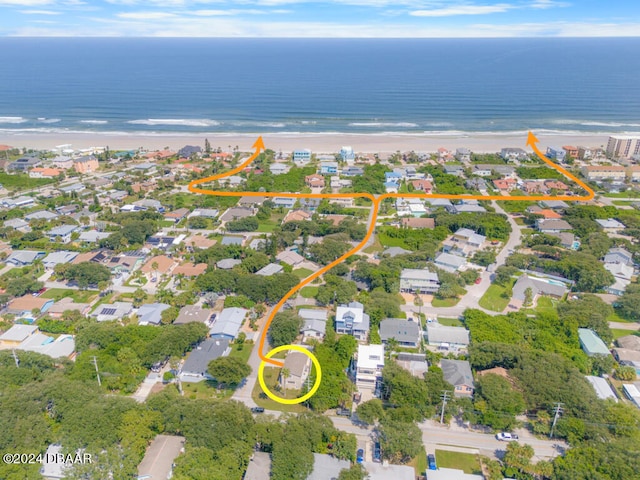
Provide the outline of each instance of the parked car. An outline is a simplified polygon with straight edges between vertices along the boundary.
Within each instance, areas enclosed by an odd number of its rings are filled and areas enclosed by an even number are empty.
[[[373,452],[373,461],[376,462],[381,462],[381,451],[380,444],[379,442],[375,442]]]
[[[344,408],[339,408],[336,410],[336,414],[339,416],[343,416],[350,417],[351,415],[351,410]]]
[[[254,413],[264,413],[265,409],[262,407],[253,407],[252,409],[251,407],[251,412]]]
[[[496,439],[502,441],[513,441],[518,440],[518,436],[516,434],[505,432],[501,432],[497,434],[496,435]]]
[[[436,459],[434,454],[428,454],[427,457],[427,461],[429,470],[437,470],[437,468]]]
[[[356,460],[359,464],[363,463],[364,459],[364,450],[362,449],[358,449],[357,452],[357,456]]]
[[[482,279],[483,278],[479,277],[475,280],[475,284],[480,284],[482,280]]]
[[[43,288],[42,288],[36,292],[32,293],[32,296],[39,296],[47,290],[47,288],[45,287]]]

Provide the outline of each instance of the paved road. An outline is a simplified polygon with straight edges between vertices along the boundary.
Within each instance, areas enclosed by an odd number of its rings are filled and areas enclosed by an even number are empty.
[[[476,450],[481,454],[494,458],[498,458],[504,453],[507,443],[496,440],[494,435],[469,431],[464,428],[444,425],[429,420],[418,424],[422,434],[423,442],[429,453],[433,453],[436,448],[445,449],[452,446],[457,449]],[[541,439],[534,437],[527,431],[520,428],[517,433],[520,437],[520,442],[531,445],[535,451],[535,460],[549,459],[559,455],[563,448],[567,447],[565,443],[555,440]],[[373,431],[372,427],[364,427],[353,424],[350,419],[343,417],[330,417],[335,427],[346,432],[355,434],[359,442],[365,441],[371,437]],[[555,448],[554,445],[559,445],[560,449]]]
[[[635,331],[640,330],[640,324],[636,323],[631,323],[613,322],[609,322],[609,327],[612,329],[620,329],[624,330]]]

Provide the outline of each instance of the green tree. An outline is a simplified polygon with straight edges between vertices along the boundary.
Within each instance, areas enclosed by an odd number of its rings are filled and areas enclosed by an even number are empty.
[[[356,411],[358,418],[364,422],[369,424],[373,424],[378,421],[384,418],[384,411],[382,401],[379,399],[373,399],[358,405]]]
[[[424,454],[424,450],[421,431],[414,423],[404,423],[385,420],[379,427],[379,435],[382,453],[383,457],[393,463],[406,463],[419,454]]]
[[[214,378],[218,381],[218,383],[230,386],[234,386],[238,384],[251,373],[251,367],[247,364],[237,357],[224,356],[213,360],[209,363],[207,371]]]
[[[276,314],[269,329],[269,341],[272,347],[277,347],[283,345],[291,344],[298,335],[303,324],[303,319],[297,315],[296,311],[290,310],[286,310]]]

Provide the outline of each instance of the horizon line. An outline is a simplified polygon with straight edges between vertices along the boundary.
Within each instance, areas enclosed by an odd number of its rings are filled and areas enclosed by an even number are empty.
[[[346,40],[369,40],[373,39],[382,40],[409,40],[432,39],[470,40],[513,39],[610,39],[633,38],[640,38],[640,34],[636,35],[605,35],[601,36],[597,35],[577,35],[573,36],[557,35],[522,36],[510,36],[506,35],[498,36],[436,36],[394,37],[354,36],[264,36],[247,36],[243,35],[235,36],[211,36],[189,35],[178,36],[152,35],[143,35],[139,36],[135,35],[1,35],[0,39],[5,38],[39,39],[42,38],[84,38],[107,39],[279,39],[283,40],[296,39]]]

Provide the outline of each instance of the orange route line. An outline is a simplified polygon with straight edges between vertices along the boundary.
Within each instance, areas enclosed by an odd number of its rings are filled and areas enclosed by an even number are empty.
[[[534,152],[543,162],[572,180],[588,193],[584,196],[532,196],[520,195],[516,196],[494,195],[421,194],[417,193],[390,193],[379,195],[375,195],[367,193],[335,194],[314,194],[273,192],[215,191],[203,189],[195,186],[225,178],[240,172],[254,161],[265,147],[261,135],[251,147],[256,150],[248,159],[239,166],[229,171],[200,179],[191,181],[188,186],[188,190],[193,193],[228,197],[235,196],[261,197],[316,198],[362,198],[370,200],[372,204],[369,224],[366,235],[360,243],[337,259],[306,278],[288,292],[284,296],[274,307],[269,315],[259,341],[259,355],[262,361],[282,368],[285,363],[266,357],[263,353],[268,330],[275,315],[290,297],[303,287],[322,275],[338,264],[357,252],[368,242],[374,232],[380,204],[384,200],[390,198],[423,198],[493,200],[512,201],[524,200],[529,201],[553,200],[574,201],[588,201],[594,198],[595,192],[586,184],[570,172],[548,159],[537,147],[538,139],[533,133],[529,131],[526,145],[531,146]]]

